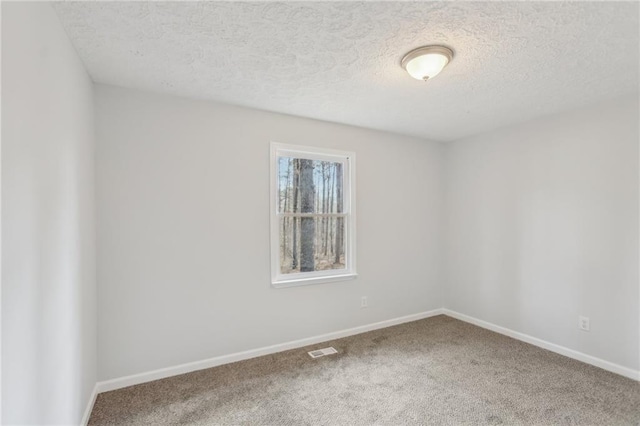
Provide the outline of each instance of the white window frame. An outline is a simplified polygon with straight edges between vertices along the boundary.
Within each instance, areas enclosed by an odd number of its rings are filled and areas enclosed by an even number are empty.
[[[270,195],[271,283],[273,287],[278,288],[351,280],[357,277],[356,268],[355,182],[355,153],[315,147],[294,145],[271,142],[270,169]],[[279,219],[281,215],[278,211],[278,163],[277,159],[282,156],[324,161],[339,162],[343,164],[343,211],[345,215],[345,269],[282,274],[280,268],[280,250]]]

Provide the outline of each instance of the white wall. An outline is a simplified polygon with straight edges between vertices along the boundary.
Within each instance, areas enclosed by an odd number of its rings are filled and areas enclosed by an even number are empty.
[[[638,144],[639,138],[637,97],[609,102],[587,109],[554,116],[452,143],[445,149],[446,215],[446,261],[445,306],[455,311],[637,370],[639,366],[638,205]],[[590,316],[591,332],[580,331],[577,327],[578,315]]]
[[[2,424],[79,424],[95,383],[97,367],[95,252],[94,247],[94,146],[92,84],[50,5],[41,3],[2,3],[2,9],[2,304]]]
[[[364,129],[241,108],[108,87],[96,86],[97,145],[99,321],[99,379],[104,380],[312,336],[442,307],[440,261],[441,145]],[[352,281],[283,289],[270,288],[269,223],[269,141],[342,149],[357,152],[357,256],[359,277]],[[360,296],[369,297],[369,309],[360,309]]]

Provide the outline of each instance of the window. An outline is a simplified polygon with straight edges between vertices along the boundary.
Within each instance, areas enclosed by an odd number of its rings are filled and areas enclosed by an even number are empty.
[[[316,148],[271,143],[271,238],[272,284],[275,288],[351,279],[355,277],[355,190],[354,185],[355,157],[353,153]]]

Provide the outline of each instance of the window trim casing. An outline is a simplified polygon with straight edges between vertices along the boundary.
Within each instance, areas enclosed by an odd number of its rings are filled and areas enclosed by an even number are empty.
[[[353,152],[308,146],[285,144],[272,141],[270,145],[270,240],[271,262],[271,285],[275,288],[282,288],[350,280],[356,278],[356,237],[355,196],[356,192],[355,183],[355,153]],[[343,176],[344,181],[343,196],[343,210],[346,214],[345,251],[345,269],[285,274],[280,274],[280,250],[278,204],[278,191],[277,160],[278,156],[289,156],[308,159],[340,162],[344,163]]]

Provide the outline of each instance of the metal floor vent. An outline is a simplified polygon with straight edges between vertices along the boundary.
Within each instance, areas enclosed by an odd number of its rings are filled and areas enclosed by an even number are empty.
[[[332,347],[327,347],[329,348],[325,348],[308,352],[309,355],[313,358],[317,358],[328,355],[336,354],[337,350]]]

